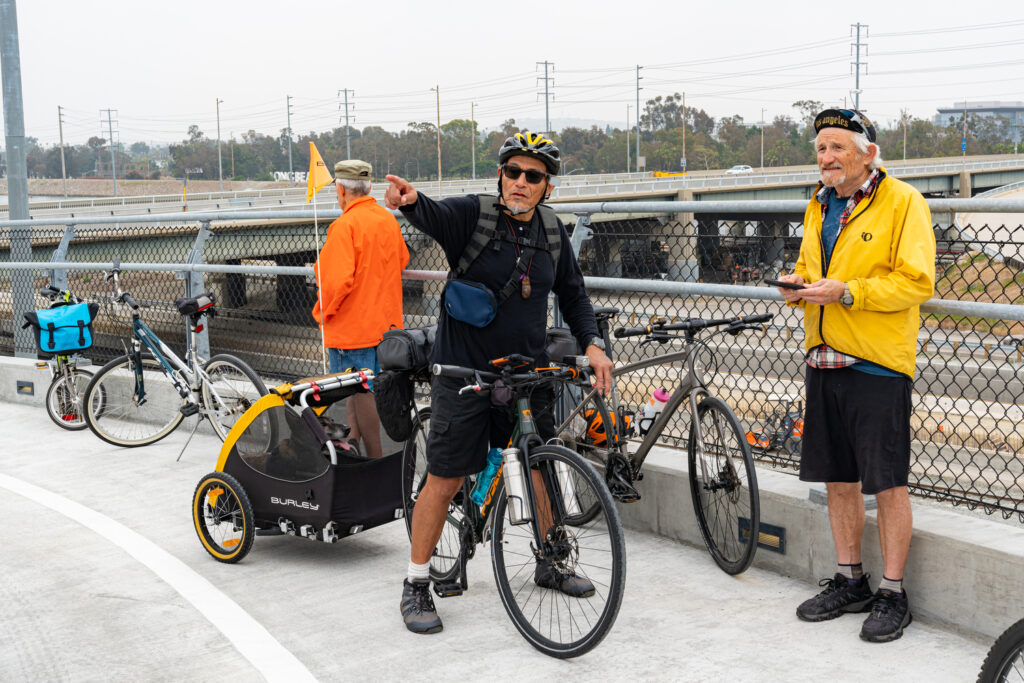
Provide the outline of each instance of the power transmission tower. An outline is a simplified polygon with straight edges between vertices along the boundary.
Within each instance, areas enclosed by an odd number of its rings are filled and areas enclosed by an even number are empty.
[[[640,82],[641,78],[640,73],[642,67],[639,65],[636,66],[636,112],[636,171],[639,172],[640,168],[640,111],[640,93],[641,89]]]
[[[62,181],[64,198],[67,199],[66,172],[65,151],[63,133],[63,118],[62,107],[58,104],[59,133],[60,139],[62,174]]]
[[[855,79],[855,88],[853,92],[854,100],[854,109],[860,110],[859,97],[861,92],[860,83],[860,68],[863,63],[866,72],[867,63],[861,61],[861,47],[864,47],[864,56],[867,57],[867,43],[861,43],[861,29],[864,29],[864,38],[868,38],[868,25],[858,23],[851,26],[851,35],[856,31],[856,42],[851,44],[854,52],[855,61],[850,64],[854,67]]]
[[[289,169],[289,178],[290,186],[294,185],[293,165],[292,154],[292,130],[290,121],[292,108],[290,95],[286,95],[287,113],[287,125],[288,147]]]
[[[351,129],[350,128],[349,103],[348,98],[349,94],[354,95],[354,91],[347,89],[338,90],[338,97],[344,95],[344,100],[343,104],[345,110],[344,116],[346,132],[346,159],[351,159],[350,138]],[[340,102],[339,105],[339,111],[342,106]]]
[[[549,114],[549,105],[550,93],[549,86],[553,81],[553,77],[549,77],[548,67],[550,66],[553,73],[554,69],[554,64],[545,60],[545,61],[535,63],[539,66],[544,65],[544,77],[537,80],[544,80],[545,115],[545,135],[551,135],[551,130]]]
[[[113,182],[113,196],[118,197],[116,178],[116,161],[113,125],[115,121],[113,117],[117,110],[105,109],[107,110],[100,110],[101,115],[106,111],[108,128],[112,170],[111,171]],[[102,125],[102,117],[101,122]]]

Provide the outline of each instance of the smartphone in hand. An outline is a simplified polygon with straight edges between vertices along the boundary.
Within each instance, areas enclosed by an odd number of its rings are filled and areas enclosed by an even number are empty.
[[[786,282],[767,278],[762,281],[767,285],[788,289],[797,290],[805,288],[805,285],[791,282]]]

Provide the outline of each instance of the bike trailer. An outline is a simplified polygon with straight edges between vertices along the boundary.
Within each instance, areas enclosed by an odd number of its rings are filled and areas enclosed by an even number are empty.
[[[264,533],[285,533],[328,542],[404,517],[401,450],[378,459],[363,458],[344,440],[348,430],[322,416],[328,405],[365,390],[373,375],[370,370],[349,371],[343,373],[300,380],[271,389],[241,416],[224,441],[214,474],[206,475],[197,488],[193,502],[193,519],[202,544],[218,561],[235,562],[248,551],[255,529]]]
[[[92,325],[99,308],[97,303],[79,303],[53,307],[24,313],[25,322],[23,328],[32,327],[39,352],[48,355],[64,354],[86,350],[92,346],[94,338]]]

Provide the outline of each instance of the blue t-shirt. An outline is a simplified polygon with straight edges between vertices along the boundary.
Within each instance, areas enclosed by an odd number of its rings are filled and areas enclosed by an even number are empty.
[[[825,214],[823,219],[821,237],[824,250],[824,263],[826,273],[840,230],[840,222],[841,216],[850,198],[839,198],[834,189],[830,189],[827,196],[827,204]],[[869,374],[881,376],[898,377],[902,375],[877,364],[862,360],[849,367],[853,369]]]

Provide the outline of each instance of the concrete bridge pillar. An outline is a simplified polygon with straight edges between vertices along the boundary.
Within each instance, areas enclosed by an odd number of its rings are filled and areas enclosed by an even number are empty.
[[[698,232],[695,214],[691,212],[677,213],[674,220],[665,226],[665,232],[669,249],[669,266],[668,279],[673,281],[696,282],[700,279],[700,262],[697,253],[697,236]],[[677,193],[677,201],[694,201],[694,193],[690,190],[682,190]]]
[[[277,276],[276,304],[277,310],[293,321],[300,322],[313,323],[311,312],[316,298],[309,285],[306,276],[298,275],[281,275]],[[275,258],[276,265],[285,267],[304,266],[311,258],[315,260],[316,254],[308,255],[304,253],[279,254]]]
[[[965,170],[960,172],[959,177],[959,198],[970,198],[972,195],[971,172]]]
[[[246,278],[244,274],[240,273],[225,273],[222,294],[223,306],[231,308],[243,308],[248,302],[246,288]],[[234,259],[225,262],[230,265],[241,265],[241,259]]]

